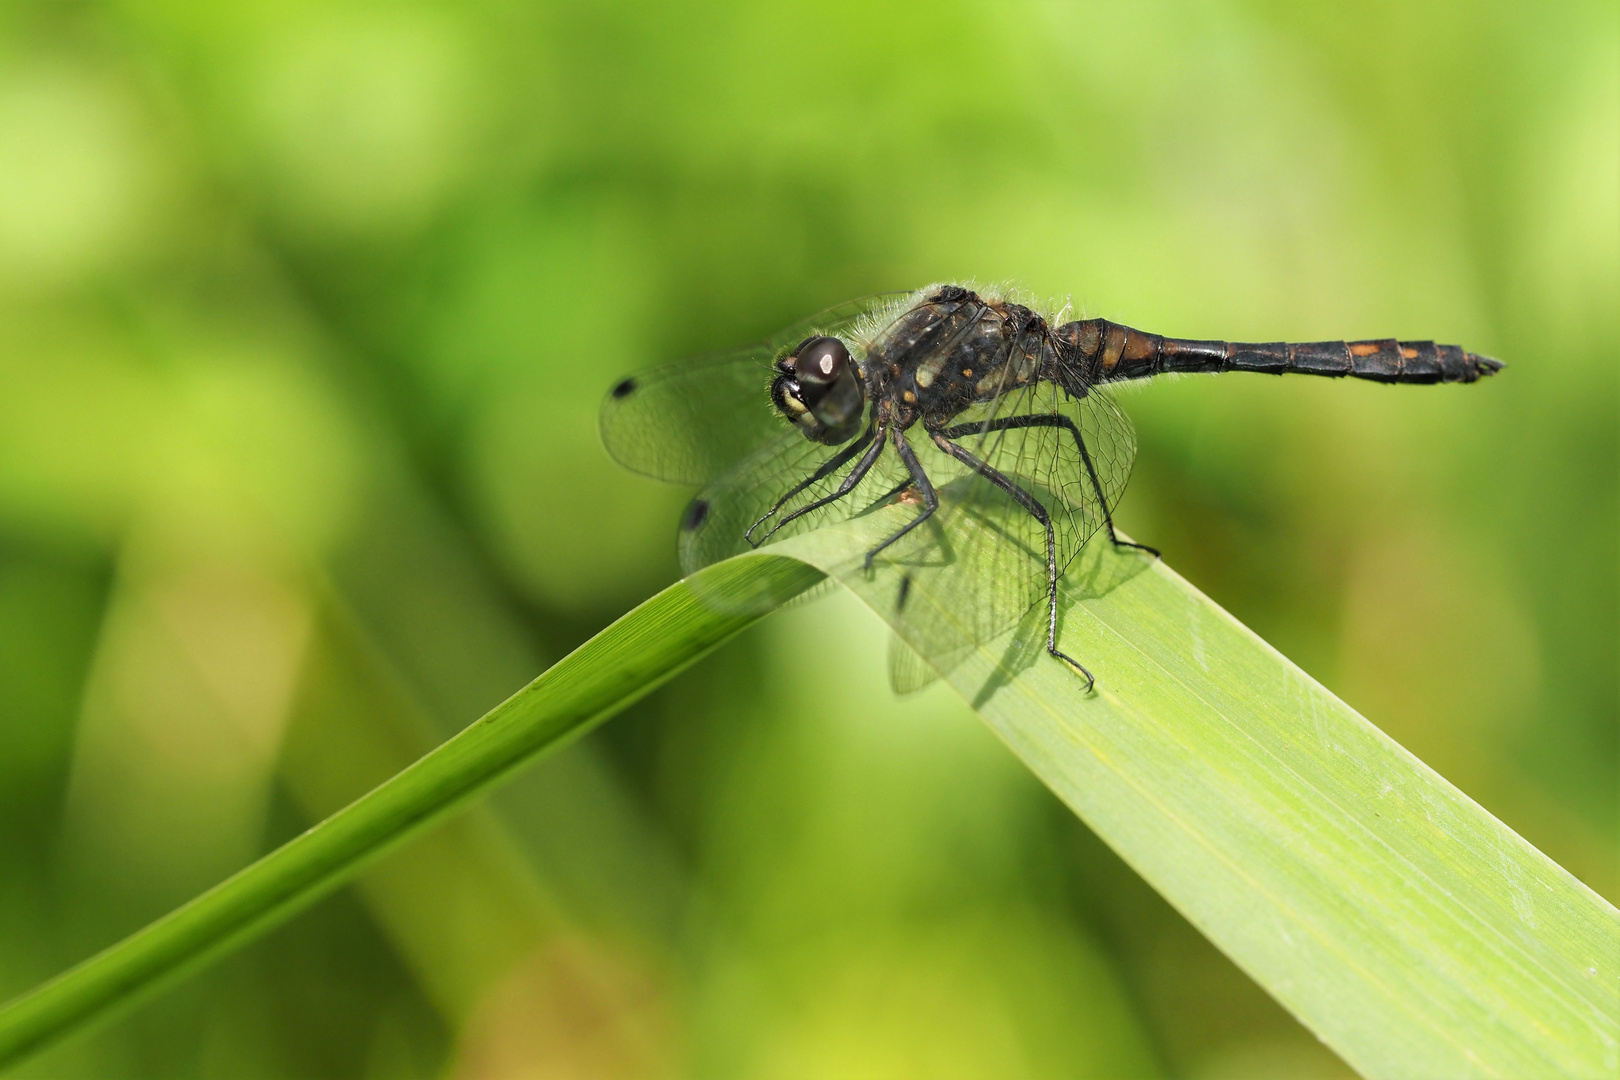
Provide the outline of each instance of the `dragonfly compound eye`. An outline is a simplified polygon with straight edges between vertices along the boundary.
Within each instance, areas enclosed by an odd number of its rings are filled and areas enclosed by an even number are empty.
[[[798,378],[806,403],[813,408],[823,393],[840,381],[851,366],[850,354],[839,338],[820,336],[811,338],[801,344],[794,357],[794,373]]]
[[[813,429],[804,420],[794,417],[815,441],[834,444],[846,441],[858,431],[865,401],[864,387],[846,345],[836,337],[818,336],[801,343],[792,358],[794,377],[790,385],[798,404],[804,407],[818,426]]]

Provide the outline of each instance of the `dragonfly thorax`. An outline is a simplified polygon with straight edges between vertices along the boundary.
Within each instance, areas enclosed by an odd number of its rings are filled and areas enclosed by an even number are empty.
[[[864,365],[867,394],[878,403],[873,422],[904,430],[917,422],[930,432],[944,427],[972,408],[1014,397],[1035,384],[1053,378],[1060,363],[1059,348],[1044,319],[1026,307],[1003,300],[985,300],[969,290],[950,285],[937,290],[897,318],[874,342]]]

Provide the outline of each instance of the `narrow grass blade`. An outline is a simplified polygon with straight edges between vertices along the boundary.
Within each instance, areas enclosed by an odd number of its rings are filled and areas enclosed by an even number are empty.
[[[1067,573],[1061,646],[1096,673],[1096,692],[1046,652],[1044,609],[990,642],[928,658],[1040,778],[1200,930],[1358,1071],[1369,1077],[1614,1077],[1620,1066],[1620,913],[1373,726],[1161,563],[1093,545]],[[894,581],[861,571],[858,556],[913,511],[897,507],[789,540],[773,549],[812,561],[865,599],[905,637]],[[926,619],[935,643],[941,622],[966,618],[919,573],[905,603],[909,619]]]
[[[348,880],[369,861],[499,782],[520,766],[588,731],[780,604],[822,580],[822,574],[801,562],[777,556],[718,564],[658,594],[610,626],[470,727],[351,805],[171,914],[0,1009],[0,1069],[57,1039],[110,1016],[165,983],[257,937]]]

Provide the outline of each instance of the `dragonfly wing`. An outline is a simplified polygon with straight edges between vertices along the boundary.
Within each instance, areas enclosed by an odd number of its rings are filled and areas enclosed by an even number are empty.
[[[885,453],[846,497],[800,516],[768,535],[774,522],[833,493],[855,468],[860,455],[852,455],[838,468],[805,486],[782,506],[776,516],[754,531],[751,542],[747,533],[784,496],[840,453],[839,449],[808,441],[797,431],[789,428],[741,459],[701,490],[683,516],[679,548],[682,567],[686,573],[747,550],[765,540],[783,539],[865,511],[896,493],[906,480],[891,451]]]
[[[612,388],[600,411],[600,433],[610,454],[627,469],[670,482],[701,486],[792,427],[772,408],[769,393],[776,358],[808,336],[821,333],[847,338],[857,355],[863,355],[862,340],[897,302],[898,294],[881,294],[848,302],[794,324],[759,344],[739,350],[689,359],[626,378]]]
[[[1002,394],[995,402],[964,413],[952,427],[963,434],[952,440],[1035,498],[1051,514],[1059,572],[1068,566],[1122,497],[1135,459],[1136,439],[1130,420],[1107,390],[1093,387],[1084,398],[1075,399],[1052,383],[1043,381]],[[983,477],[975,477],[969,501],[973,512],[1005,522],[1009,530],[1018,516],[1029,518],[1030,525],[1017,530],[1038,541],[1044,579],[1045,548],[1044,527],[1008,493]]]
[[[761,345],[731,353],[691,359],[624,379],[611,390],[600,412],[600,431],[607,450],[622,466],[664,481],[696,485],[708,481],[761,444],[784,431],[788,426],[772,409],[769,396],[773,350]]]
[[[896,632],[891,631],[888,642],[887,667],[890,685],[896,694],[905,695],[916,693],[928,687],[940,677],[939,673]]]
[[[913,443],[942,496],[937,521],[900,543],[889,560],[897,571],[895,621],[909,644],[947,671],[970,649],[1024,620],[1030,625],[1017,641],[1032,657],[1045,642],[1047,579],[1046,529],[1042,522],[1011,494],[920,435]],[[1047,382],[1014,389],[961,415],[952,426],[956,443],[1040,503],[1051,519],[1059,573],[1065,571],[1105,520],[1097,487],[1110,510],[1122,495],[1134,459],[1135,439],[1129,420],[1108,393],[1095,389],[1078,401]],[[1082,436],[1098,480],[1094,486],[1075,432]]]
[[[863,348],[905,309],[910,293],[889,292],[871,294],[836,305],[792,324],[769,338],[767,343],[779,349],[792,347],[808,337],[821,334],[841,337]]]

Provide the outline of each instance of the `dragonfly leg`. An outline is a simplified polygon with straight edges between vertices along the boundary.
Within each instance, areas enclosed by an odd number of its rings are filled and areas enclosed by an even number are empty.
[[[792,498],[813,484],[840,468],[856,455],[866,448],[873,438],[875,429],[870,426],[862,436],[842,449],[812,474],[785,493],[758,519],[745,531],[745,539],[753,545],[752,533]]]
[[[970,434],[1035,427],[1061,427],[1067,429],[1074,438],[1102,513],[1110,541],[1117,547],[1126,547],[1144,551],[1156,557],[1160,556],[1158,549],[1144,544],[1119,539],[1090,454],[1080,430],[1069,417],[1059,414],[1037,414],[1033,415],[995,418],[985,423],[960,425],[942,432],[948,438],[959,438]]]
[[[967,465],[988,481],[1008,494],[1043,525],[1046,536],[1048,603],[1048,637],[1047,648],[1050,655],[1068,664],[1086,679],[1086,693],[1094,688],[1095,678],[1082,664],[1056,647],[1058,576],[1055,535],[1049,512],[1036,498],[1021,486],[950,439],[947,432],[934,432],[933,439],[943,451]],[[980,430],[980,425],[968,425],[970,431]]]
[[[924,522],[937,510],[939,503],[937,493],[903,432],[896,428],[890,430],[891,440],[924,502],[924,509],[911,521],[866,553],[864,568],[870,570],[876,555],[897,541]]]
[[[757,541],[750,539],[749,543],[756,548],[768,540],[777,531],[798,518],[845,497],[863,480],[880,456],[885,443],[882,437],[884,433],[880,427],[870,445],[850,473],[833,493],[816,500],[779,519],[766,534]]]

